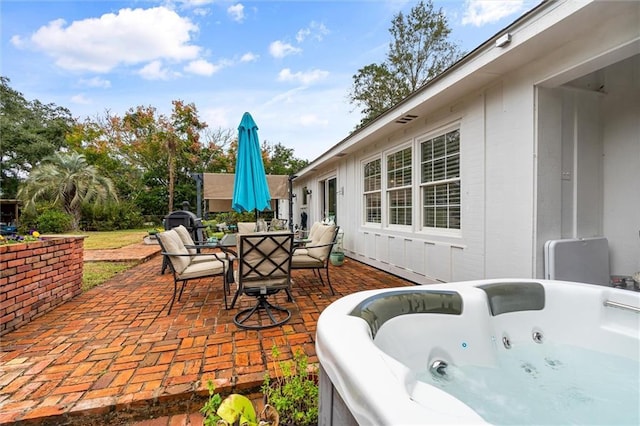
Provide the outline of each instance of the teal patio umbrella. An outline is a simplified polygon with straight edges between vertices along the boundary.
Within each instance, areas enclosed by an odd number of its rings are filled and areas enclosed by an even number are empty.
[[[233,196],[232,201],[232,208],[238,212],[251,211],[262,211],[270,208],[270,202],[271,198],[265,172],[257,130],[259,130],[251,115],[245,111],[238,129],[238,144]]]

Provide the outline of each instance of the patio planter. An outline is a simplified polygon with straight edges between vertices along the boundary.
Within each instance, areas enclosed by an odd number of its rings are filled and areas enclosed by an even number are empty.
[[[16,329],[78,295],[82,293],[83,255],[83,236],[50,236],[38,241],[0,246],[0,336]]]
[[[333,266],[339,266],[343,265],[345,256],[343,252],[332,252],[330,255],[330,261]]]

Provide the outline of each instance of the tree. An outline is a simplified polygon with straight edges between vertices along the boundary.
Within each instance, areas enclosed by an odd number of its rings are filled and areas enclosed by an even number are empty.
[[[75,152],[65,153],[58,152],[52,156],[44,159],[42,163],[34,168],[20,189],[17,196],[25,202],[25,209],[35,209],[36,201],[49,201],[60,207],[73,218],[72,227],[75,230],[79,229],[81,214],[82,203],[92,201],[96,203],[112,200],[117,200],[117,196],[111,180],[101,175],[95,167],[88,164],[84,156]]]
[[[197,166],[201,147],[200,142],[200,132],[207,127],[206,123],[199,120],[197,109],[194,104],[185,104],[181,101],[173,101],[173,110],[170,123],[167,127],[167,146],[169,154],[169,211],[173,211],[175,189],[176,157],[180,155],[183,164],[189,165],[188,169],[182,169],[184,175],[190,177],[190,172],[193,172]]]
[[[363,117],[358,127],[362,127],[405,98],[457,61],[462,55],[458,47],[448,39],[451,32],[446,17],[441,9],[435,11],[431,0],[422,1],[412,8],[406,17],[401,11],[394,17],[389,31],[392,37],[386,59],[383,63],[366,65],[353,76],[354,82],[349,97],[350,102],[360,106]]]
[[[294,150],[291,148],[287,148],[280,143],[268,147],[268,157],[265,161],[265,170],[267,174],[284,175],[291,175],[308,165],[308,161],[296,158],[294,155]]]
[[[147,190],[142,180],[142,170],[126,161],[113,142],[113,127],[111,124],[115,118],[107,111],[104,117],[99,116],[76,123],[66,137],[67,145],[70,149],[84,155],[88,163],[98,168],[100,174],[111,179],[115,186],[118,194],[122,198],[137,204],[140,195]]]
[[[237,130],[219,128],[215,130],[208,129],[204,134],[205,143],[200,152],[200,163],[201,168],[197,172],[214,173],[233,173],[235,168],[235,158],[237,150]]]
[[[65,136],[74,122],[69,110],[52,104],[42,104],[39,100],[27,101],[21,93],[9,87],[10,80],[6,77],[0,77],[0,142],[2,167],[0,173],[0,194],[4,197],[16,197],[19,181],[40,161],[45,157],[49,156],[65,145]]]

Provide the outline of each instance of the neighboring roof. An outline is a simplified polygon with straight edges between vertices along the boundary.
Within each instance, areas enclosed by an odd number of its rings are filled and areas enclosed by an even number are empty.
[[[212,207],[210,202],[210,211],[225,211],[227,206],[233,197],[235,174],[209,173],[203,173],[203,195],[205,200],[213,200],[213,204],[218,203],[218,208]],[[288,175],[267,175],[267,180],[271,197],[272,200],[281,199],[289,199],[289,194]]]
[[[581,31],[587,31],[609,16],[622,13],[637,13],[638,2],[622,2],[578,1],[567,0],[565,1],[545,1],[540,4],[489,39],[446,70],[365,126],[355,131],[332,147],[297,173],[295,178],[300,179],[306,175],[328,167],[331,163],[369,143],[389,137],[415,118],[422,120],[437,109],[490,82],[497,77],[528,63],[533,59],[560,47]],[[495,42],[507,33],[511,40],[505,45],[500,45]]]

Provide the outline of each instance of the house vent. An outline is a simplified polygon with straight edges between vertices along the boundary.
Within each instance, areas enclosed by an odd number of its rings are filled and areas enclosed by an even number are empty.
[[[416,115],[408,114],[404,116],[395,121],[396,123],[401,124],[407,124],[419,116]]]
[[[346,153],[339,153],[334,156],[339,158],[342,157],[343,157],[347,155]]]

